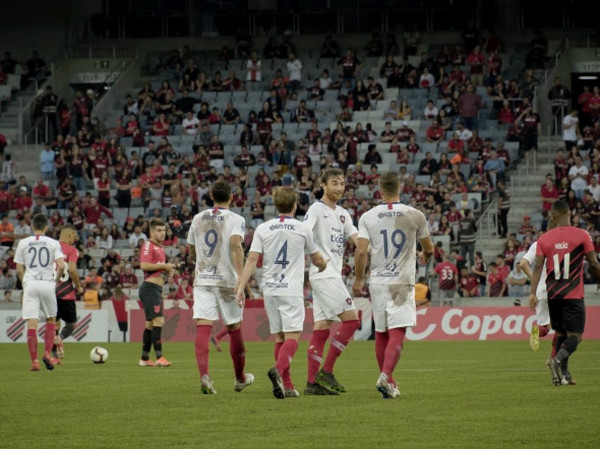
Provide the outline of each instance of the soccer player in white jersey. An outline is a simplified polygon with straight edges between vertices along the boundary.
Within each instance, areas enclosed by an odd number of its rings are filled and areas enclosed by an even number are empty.
[[[321,176],[321,186],[324,192],[321,200],[311,205],[305,216],[305,222],[312,229],[317,249],[329,262],[327,268],[321,272],[314,265],[310,268],[309,277],[313,293],[314,331],[307,351],[308,361],[308,379],[305,394],[312,395],[335,395],[346,391],[344,386],[338,382],[333,373],[334,364],[345,348],[360,324],[355,306],[342,279],[342,268],[345,246],[348,238],[356,245],[357,231],[348,212],[337,204],[345,192],[345,182],[344,171],[337,169],[326,169]],[[332,323],[338,319],[343,322],[332,338],[326,359],[321,368],[324,345],[329,337]]]
[[[236,302],[234,287],[243,270],[244,258],[242,243],[245,232],[245,221],[243,217],[230,211],[229,206],[232,200],[231,186],[226,181],[217,181],[210,187],[210,194],[215,206],[199,213],[192,220],[187,239],[191,258],[196,261],[193,295],[194,299],[193,316],[197,326],[195,345],[196,358],[201,379],[201,389],[204,394],[216,394],[215,390],[208,371],[209,351],[210,338],[213,322],[219,319],[219,313],[227,328],[230,338],[230,353],[233,363],[235,374],[234,390],[239,392],[254,382],[254,375],[244,372],[245,362],[245,347],[241,332],[243,304]]]
[[[44,335],[44,354],[42,360],[48,370],[54,370],[54,364],[50,352],[54,343],[56,325],[57,305],[55,289],[59,283],[65,269],[64,258],[59,242],[45,236],[48,229],[48,221],[46,215],[38,214],[33,217],[33,227],[34,235],[20,241],[16,250],[14,260],[17,272],[23,286],[22,318],[27,321],[27,343],[32,363],[31,371],[39,371],[38,348],[37,332],[40,313],[44,316],[46,323]]]
[[[291,381],[290,365],[298,347],[298,341],[302,332],[305,314],[303,292],[304,270],[304,257],[305,253],[310,255],[312,263],[322,272],[328,264],[317,250],[314,244],[312,231],[306,224],[294,219],[297,205],[297,195],[293,187],[277,187],[272,194],[279,216],[259,225],[254,234],[248,257],[241,277],[236,286],[237,302],[244,302],[244,290],[249,279],[256,267],[259,256],[263,254],[263,270],[261,283],[270,330],[275,337],[275,352],[276,365],[268,371],[268,376],[272,383],[274,396],[279,399],[300,396]]]
[[[359,221],[358,245],[355,256],[355,271],[356,279],[352,290],[357,295],[363,290],[370,246],[371,259],[369,285],[376,335],[376,356],[380,371],[376,386],[384,398],[394,398],[400,395],[393,377],[393,372],[401,355],[406,328],[416,325],[415,289],[417,257],[421,265],[426,265],[434,251],[424,213],[400,202],[398,174],[391,172],[381,174],[379,181],[382,203],[366,212]],[[421,246],[421,252],[417,254],[417,241]]]

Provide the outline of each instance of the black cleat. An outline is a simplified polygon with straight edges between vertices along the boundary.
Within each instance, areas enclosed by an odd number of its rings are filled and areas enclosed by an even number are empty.
[[[339,395],[338,391],[334,391],[330,390],[323,386],[317,383],[307,383],[304,393],[306,395]]]
[[[273,386],[273,394],[275,398],[280,399],[284,399],[285,397],[283,382],[280,374],[276,367],[272,367],[274,368],[269,369],[267,374]]]
[[[551,372],[551,380],[553,385],[557,386],[561,386],[561,375],[562,377],[561,368],[561,364],[556,358],[552,358],[547,360],[546,364]]]
[[[43,362],[47,370],[54,370],[54,366],[51,359],[49,355],[44,355],[42,359]]]
[[[329,373],[325,371],[320,370],[316,377],[316,382],[322,386],[330,390],[335,391],[339,393],[345,393],[346,391],[344,386],[338,382],[333,373]]]

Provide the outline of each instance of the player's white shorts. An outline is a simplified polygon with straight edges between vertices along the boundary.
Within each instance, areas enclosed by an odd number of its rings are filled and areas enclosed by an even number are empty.
[[[313,309],[314,321],[335,320],[339,320],[337,316],[344,312],[356,309],[351,297],[344,283],[341,278],[326,278],[322,279],[315,279],[310,281],[313,293]]]
[[[226,326],[240,322],[242,318],[243,309],[238,306],[233,289],[233,288],[210,286],[194,286],[193,291],[193,297],[194,301],[193,308],[193,319],[204,319],[213,321],[217,321],[220,315]]]
[[[538,303],[536,307],[536,316],[537,324],[543,326],[550,325],[550,317],[549,312],[548,301],[546,297],[538,298]]]
[[[370,283],[369,285],[375,329],[378,332],[384,332],[388,329],[406,327],[411,327],[416,325],[415,287],[411,285],[399,284],[384,284]]]
[[[268,296],[266,295],[264,299],[266,313],[269,321],[270,331],[272,334],[282,332],[295,332],[302,331],[304,322],[305,315],[304,300],[302,296]]]
[[[55,291],[56,287],[54,281],[27,280],[24,285],[22,311],[22,317],[24,320],[31,319],[39,319],[42,314],[45,318],[56,317],[57,313],[57,303]]]

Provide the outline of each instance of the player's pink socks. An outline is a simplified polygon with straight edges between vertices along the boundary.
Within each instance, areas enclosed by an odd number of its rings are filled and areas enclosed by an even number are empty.
[[[400,357],[403,346],[403,342],[406,332],[405,328],[388,329],[389,341],[385,353],[385,359],[383,364],[382,373],[386,374],[389,380],[393,378],[393,372]]]
[[[389,339],[389,335],[387,331],[383,332],[379,332],[375,331],[375,353],[380,372],[382,371],[385,358],[385,353]]]
[[[325,329],[321,330],[314,330],[307,350],[308,364],[308,383],[315,383],[315,378],[320,368],[324,346],[330,333],[330,329]]]
[[[224,326],[221,330],[221,331],[216,334],[214,338],[218,341],[222,339],[228,332],[228,330],[226,326]]]
[[[285,388],[294,388],[293,382],[292,382],[290,373],[290,369],[289,367],[282,372],[280,370],[280,374],[282,378],[284,385]],[[274,356],[275,362],[277,362],[281,348],[282,347],[284,342],[276,342],[274,348]]]
[[[542,325],[544,326],[538,326],[539,333],[539,337],[545,337],[549,332],[549,326],[545,325],[547,326]]]
[[[44,339],[45,345],[44,349],[45,353],[50,353],[53,345],[56,332],[56,324],[51,322],[47,322],[45,328]]]
[[[290,387],[291,382],[290,375],[290,365],[293,358],[298,348],[298,342],[293,339],[287,339],[282,345],[279,352],[276,364],[276,367],[281,375],[283,380],[286,387]],[[286,385],[286,379],[283,379],[283,373],[287,371],[287,379],[289,381]]]
[[[38,358],[38,348],[37,329],[27,329],[27,342],[28,348],[32,362]]]
[[[332,339],[330,345],[329,349],[323,368],[324,371],[331,373],[333,372],[334,365],[337,359],[341,354],[352,337],[360,325],[360,320],[350,320],[342,323],[342,324]]]
[[[230,354],[233,362],[236,379],[241,382],[245,382],[244,366],[245,368],[245,348],[240,328],[235,330],[229,330],[230,342]]]
[[[197,335],[195,341],[195,354],[199,372],[201,377],[204,375],[208,375],[209,353],[209,347],[210,337],[212,326],[208,325],[197,325]]]

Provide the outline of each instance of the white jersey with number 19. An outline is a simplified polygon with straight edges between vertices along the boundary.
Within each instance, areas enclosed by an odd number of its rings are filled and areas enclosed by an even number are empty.
[[[313,231],[315,242],[317,249],[323,256],[325,260],[329,260],[327,267],[323,272],[318,272],[318,268],[312,264],[309,273],[310,279],[320,279],[336,277],[341,279],[343,263],[343,259],[346,241],[353,235],[357,233],[357,229],[353,226],[351,217],[347,210],[338,205],[334,210],[321,201],[312,204],[306,213],[304,221]]]
[[[194,286],[216,286],[233,288],[237,280],[237,275],[230,256],[230,240],[232,236],[237,235],[243,239],[245,232],[245,221],[243,217],[227,209],[219,208],[213,208],[198,213],[193,219],[188,234],[187,243],[195,246],[196,258],[196,270],[194,282]]]
[[[416,280],[416,261],[417,241],[430,236],[424,214],[418,210],[400,203],[385,203],[372,208],[360,218],[358,239],[367,239],[371,246],[371,264],[370,283],[383,284],[399,284],[414,285]]]
[[[56,260],[64,257],[59,242],[49,237],[36,235],[28,237],[20,241],[15,252],[14,262],[24,265],[25,271],[23,282],[25,283],[29,280],[55,281],[56,274],[55,265]]]
[[[291,217],[278,217],[261,224],[256,229],[251,246],[250,252],[263,253],[263,269],[261,286],[264,294],[270,296],[303,296],[303,291],[305,259],[304,254],[313,254],[317,252],[313,239],[312,230],[305,224]]]

